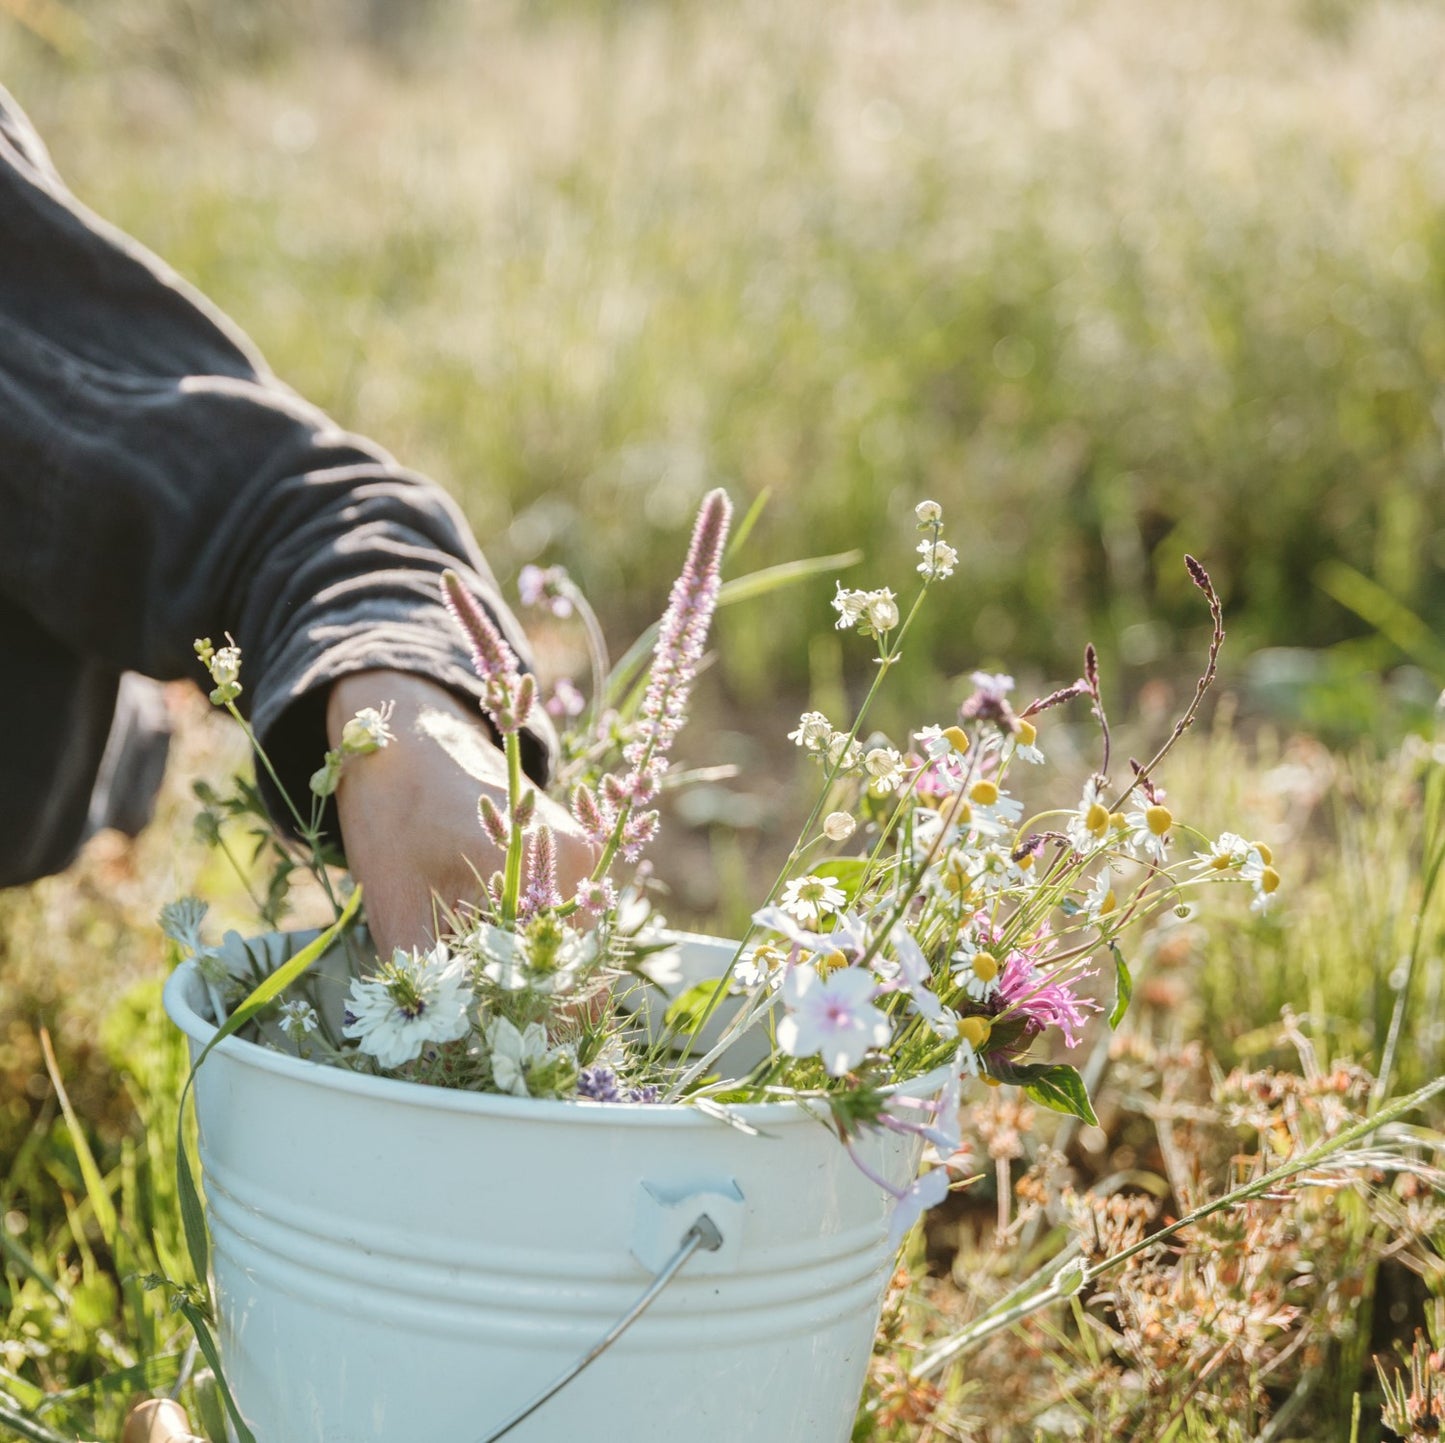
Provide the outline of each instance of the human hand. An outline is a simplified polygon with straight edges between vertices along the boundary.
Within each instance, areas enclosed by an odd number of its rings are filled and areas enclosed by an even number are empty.
[[[484,880],[504,865],[504,855],[485,835],[477,815],[478,797],[486,791],[504,814],[507,808],[506,760],[475,708],[428,680],[400,672],[372,671],[348,675],[333,686],[328,699],[327,724],[330,746],[339,747],[344,724],[361,708],[395,702],[391,723],[395,739],[378,752],[347,758],[335,796],[350,871],[363,888],[369,926],[379,954],[428,944],[436,935],[444,909],[480,899]],[[556,838],[559,889],[566,898],[590,872],[596,860],[592,848],[564,807],[539,794],[535,820],[551,826]]]

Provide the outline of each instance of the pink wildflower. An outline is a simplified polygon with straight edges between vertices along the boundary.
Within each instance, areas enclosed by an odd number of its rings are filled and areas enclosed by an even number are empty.
[[[449,569],[442,574],[443,598],[447,608],[471,643],[473,667],[485,687],[481,705],[502,733],[518,731],[525,723],[535,698],[535,682],[530,676],[522,677],[518,658],[491,618],[470,593],[457,573]]]
[[[1076,1046],[1088,1012],[1100,1010],[1100,1005],[1092,999],[1081,997],[1066,983],[1048,980],[1025,951],[1015,951],[1009,957],[997,981],[997,988],[991,1000],[997,1011],[1020,1015],[1026,1023],[1019,1051],[1048,1027],[1055,1026],[1060,1029],[1068,1046]]]

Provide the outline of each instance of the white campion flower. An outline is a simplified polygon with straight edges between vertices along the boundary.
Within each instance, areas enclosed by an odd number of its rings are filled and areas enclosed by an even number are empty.
[[[849,734],[841,732],[833,732],[826,746],[826,758],[829,765],[836,768],[840,773],[855,771],[861,766],[863,758],[863,747],[856,739],[850,739]]]
[[[930,526],[942,523],[942,508],[938,502],[931,500],[925,500],[918,503],[914,508],[918,523],[922,526]]]
[[[895,596],[891,589],[883,588],[867,593],[865,603],[865,615],[868,629],[879,635],[886,634],[898,625],[900,616]]]
[[[805,926],[816,927],[824,917],[838,912],[846,906],[847,896],[838,885],[838,879],[831,875],[810,875],[789,881],[784,887],[779,903],[783,910]]]
[[[823,823],[823,833],[832,842],[842,842],[848,840],[856,830],[857,822],[851,814],[841,811],[835,811],[828,814]]]
[[[388,701],[380,708],[368,707],[360,709],[343,727],[340,748],[343,753],[351,755],[366,755],[386,747],[394,738],[389,722],[394,709],[394,702]]]
[[[857,626],[862,618],[869,602],[870,593],[863,590],[851,590],[843,588],[840,582],[835,582],[835,595],[831,604],[840,615],[834,627],[839,630],[849,630]]]
[[[216,649],[212,654],[207,664],[210,675],[218,687],[229,687],[238,685],[242,659],[240,648],[233,644]]]
[[[863,766],[870,779],[870,788],[876,796],[886,795],[894,791],[902,781],[904,774],[904,763],[901,754],[893,747],[877,747],[868,751],[863,758]]]
[[[535,1021],[521,1031],[506,1017],[496,1017],[486,1025],[484,1031],[494,1082],[498,1091],[521,1097],[530,1096],[527,1081],[528,1068],[547,1062],[550,1055],[545,1028]]]
[[[787,974],[781,991],[786,1013],[777,1023],[777,1042],[784,1052],[793,1057],[820,1055],[830,1076],[840,1076],[859,1064],[871,1047],[885,1047],[890,1037],[887,1017],[873,1005],[878,983],[867,971],[852,967],[839,968],[824,978],[811,967],[795,966]]]
[[[809,751],[818,751],[827,746],[833,736],[833,728],[828,718],[820,712],[810,711],[803,714],[797,729],[788,734],[788,740]]]
[[[923,558],[916,569],[927,580],[945,579],[951,576],[958,560],[958,555],[955,549],[946,542],[925,540],[919,543],[916,549]]]
[[[357,1040],[361,1051],[376,1058],[383,1068],[396,1068],[418,1057],[427,1044],[455,1041],[465,1035],[470,1026],[468,1012],[472,994],[463,962],[451,956],[443,943],[424,953],[398,948],[372,979],[353,979],[346,1003],[345,1036]]]

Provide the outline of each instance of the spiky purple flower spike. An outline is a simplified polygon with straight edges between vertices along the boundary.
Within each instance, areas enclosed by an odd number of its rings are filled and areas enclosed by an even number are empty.
[[[519,730],[526,722],[535,700],[535,680],[529,675],[522,675],[518,658],[491,618],[477,602],[456,572],[449,569],[442,573],[443,601],[471,644],[473,666],[485,689],[482,706],[502,734]]]
[[[720,566],[733,508],[725,492],[716,488],[705,497],[696,520],[686,562],[671,591],[669,603],[661,621],[650,677],[634,737],[623,752],[631,771],[622,786],[627,801],[634,809],[646,805],[654,796],[665,767],[665,755],[685,719],[687,703],[716,606],[720,585]]]

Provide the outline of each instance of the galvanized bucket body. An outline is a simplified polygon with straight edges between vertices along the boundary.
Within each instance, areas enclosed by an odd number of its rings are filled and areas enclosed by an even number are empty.
[[[357,1075],[228,1038],[204,1062],[195,1087],[223,1354],[229,1380],[261,1443],[479,1443],[596,1343],[644,1289],[702,1210],[724,1235],[718,1251],[694,1255],[650,1310],[604,1355],[510,1435],[516,1443],[677,1443],[843,1443],[852,1428],[892,1257],[887,1238],[890,1198],[861,1172],[826,1125],[793,1103],[736,1108],[754,1136],[687,1106],[551,1102],[464,1093]],[[166,1010],[198,1051],[212,1035],[201,978],[188,963],[167,983]],[[864,1139],[858,1150],[872,1169],[902,1186],[919,1161],[915,1139],[884,1133]]]

